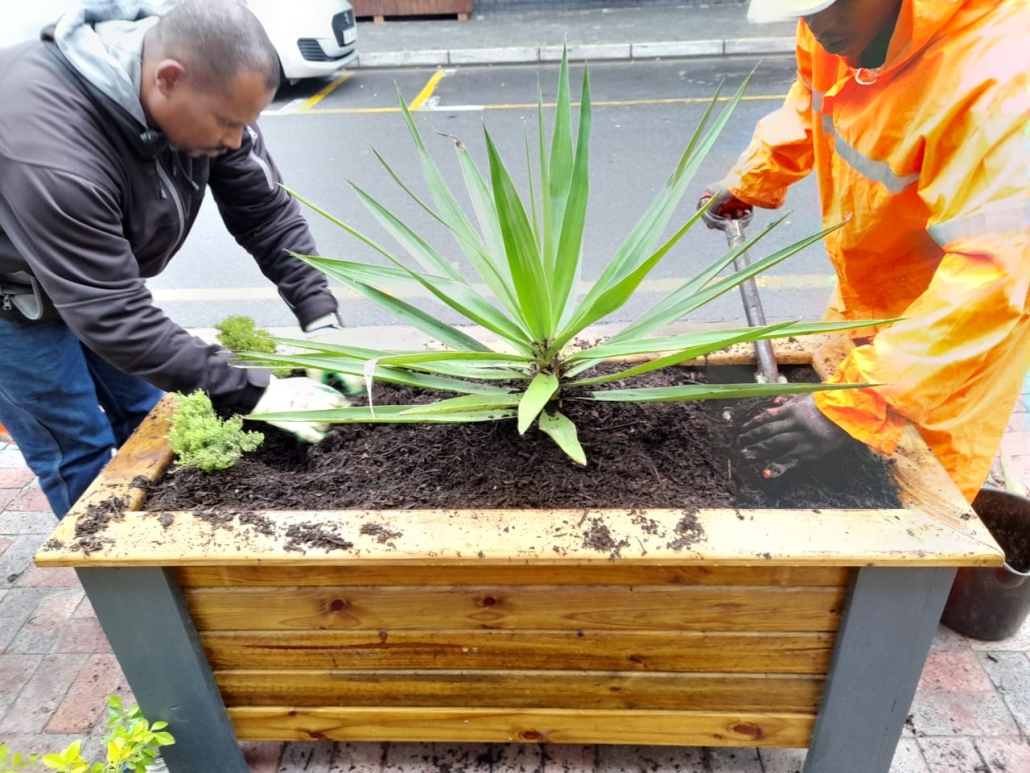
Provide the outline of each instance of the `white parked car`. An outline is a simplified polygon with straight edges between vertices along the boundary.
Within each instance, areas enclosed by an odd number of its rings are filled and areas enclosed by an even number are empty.
[[[357,58],[356,42],[357,30],[353,8],[347,0],[247,0],[247,5],[261,21],[278,53],[284,79],[292,81],[304,78],[331,76]]]
[[[356,26],[353,8],[347,0],[245,0],[247,4],[262,23],[279,56],[283,78],[292,81],[305,78],[331,76],[356,59]],[[41,29],[78,3],[73,0],[33,0],[33,2],[11,2],[5,5],[0,26],[0,48],[37,37]]]

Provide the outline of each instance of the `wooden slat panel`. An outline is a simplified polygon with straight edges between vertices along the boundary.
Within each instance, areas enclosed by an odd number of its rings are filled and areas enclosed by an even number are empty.
[[[182,567],[177,571],[182,587],[250,587],[380,585],[537,585],[545,582],[549,585],[575,584],[580,585],[741,585],[787,587],[794,586],[845,586],[852,570],[845,567],[756,566],[752,567],[715,566],[643,566],[615,561],[598,565],[533,567],[522,565],[451,566],[430,564],[417,566],[399,564],[392,566],[365,565],[345,566],[208,566]]]
[[[824,682],[821,677],[750,674],[695,674],[576,671],[382,671],[268,670],[264,671],[219,671],[214,674],[226,706],[371,707],[503,708],[508,709],[621,709],[816,713]]]
[[[806,747],[814,725],[814,715],[781,713],[769,714],[748,713],[629,711],[422,709],[309,709],[286,707],[254,708],[229,708],[229,714],[240,740],[298,740],[488,743],[525,742],[533,743],[620,744],[699,746]]]
[[[835,638],[833,633],[742,633],[618,631],[520,631],[466,630],[458,631],[313,631],[203,632],[201,638],[213,669],[485,669],[559,669],[707,672],[750,672],[808,674],[826,674]]]
[[[362,587],[255,589],[190,589],[185,592],[198,630],[444,630],[457,628],[594,630],[601,629],[673,630],[835,631],[844,599],[844,588],[668,587],[629,588],[616,586],[410,587]]]

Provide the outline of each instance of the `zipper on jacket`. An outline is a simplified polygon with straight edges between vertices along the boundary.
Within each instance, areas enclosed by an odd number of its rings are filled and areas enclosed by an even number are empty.
[[[179,226],[177,236],[172,244],[159,261],[159,271],[163,270],[172,256],[182,243],[185,230],[185,210],[181,199],[167,173],[163,168],[158,157],[155,161],[155,167],[159,177],[175,204],[179,220]]]

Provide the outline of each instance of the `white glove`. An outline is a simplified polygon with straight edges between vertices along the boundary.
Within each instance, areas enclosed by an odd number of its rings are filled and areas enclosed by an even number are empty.
[[[354,344],[347,339],[347,333],[335,314],[319,318],[305,329],[305,338],[312,343],[345,344]],[[362,395],[366,392],[364,380],[358,376],[330,371],[308,368],[305,372],[307,377],[323,384],[333,384],[337,386],[347,395],[352,397]]]
[[[313,411],[322,411],[348,407],[350,404],[344,396],[331,387],[304,377],[277,378],[272,376],[266,390],[247,419],[262,420],[261,414]],[[301,440],[310,443],[316,443],[324,437],[329,425],[323,423],[296,421],[267,421],[272,425],[291,433]]]

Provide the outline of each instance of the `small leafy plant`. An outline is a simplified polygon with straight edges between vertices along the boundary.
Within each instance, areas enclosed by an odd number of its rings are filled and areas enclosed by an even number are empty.
[[[48,754],[20,754],[11,751],[6,744],[0,743],[0,773],[13,773],[17,771],[25,771],[41,763],[45,768],[62,773],[145,773],[148,766],[154,763],[160,747],[174,744],[174,737],[164,730],[168,723],[158,721],[151,724],[144,718],[138,706],[126,709],[118,696],[108,696],[108,727],[113,729],[104,738],[106,744],[107,762],[90,762],[81,755],[82,740],[75,741],[61,752]]]
[[[261,432],[243,430],[243,419],[236,415],[224,420],[217,415],[207,394],[199,389],[190,394],[175,393],[180,402],[171,419],[171,427],[167,438],[177,458],[172,471],[194,467],[204,472],[211,472],[233,466],[244,453],[254,450],[263,442],[265,436]]]
[[[429,404],[350,407],[333,411],[263,415],[262,419],[286,421],[434,423],[516,420],[521,434],[535,424],[580,465],[587,462],[573,422],[561,411],[567,400],[590,400],[640,403],[776,395],[864,385],[776,384],[691,384],[657,388],[611,387],[612,383],[694,359],[733,344],[854,328],[853,324],[795,322],[655,337],[662,328],[826,236],[833,228],[810,236],[721,278],[741,253],[755,246],[780,220],[719,258],[608,339],[585,347],[580,340],[586,328],[623,307],[657,264],[703,216],[695,212],[664,243],[661,239],[691,180],[744,93],[746,80],[708,130],[719,94],[714,97],[671,175],[583,299],[578,297],[589,188],[589,144],[592,116],[588,71],[583,74],[577,137],[574,141],[567,51],[561,63],[553,131],[548,144],[542,94],[538,93],[538,166],[535,176],[528,138],[529,196],[522,198],[488,130],[485,135],[490,174],[484,179],[464,144],[452,137],[476,225],[447,186],[401,97],[401,110],[416,147],[433,205],[420,198],[377,153],[387,172],[430,217],[448,229],[492,298],[480,292],[446,257],[363,189],[351,183],[357,196],[418,267],[295,193],[297,198],[388,259],[396,267],[384,267],[313,256],[296,256],[435,339],[440,345],[433,351],[386,351],[297,340],[278,340],[303,352],[290,355],[241,353],[243,363],[320,369],[385,381],[444,393]],[[396,289],[420,289],[500,340],[496,349],[395,296]],[[596,373],[597,365],[616,357],[635,359],[612,373]]]
[[[246,352],[275,353],[277,346],[275,340],[265,329],[257,328],[253,319],[245,316],[231,316],[215,324],[215,328],[219,331],[216,337],[225,348],[233,353]],[[293,369],[287,367],[273,369],[273,374],[277,377],[285,377],[291,374]]]

